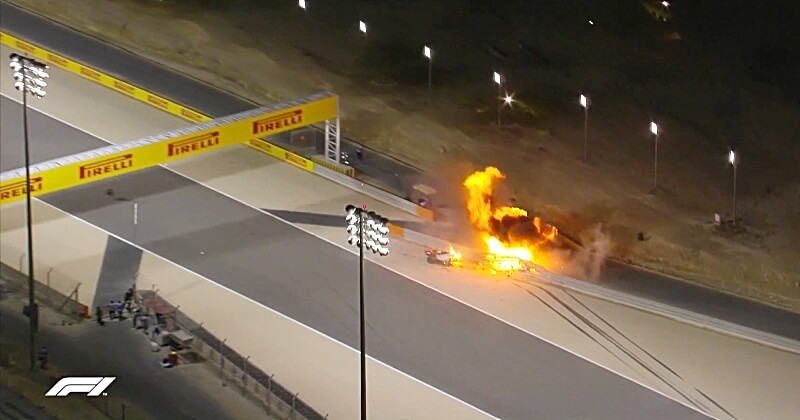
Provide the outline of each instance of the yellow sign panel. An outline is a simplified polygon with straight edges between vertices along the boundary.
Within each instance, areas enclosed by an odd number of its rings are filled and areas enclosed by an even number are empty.
[[[0,32],[0,43],[24,52],[29,55],[45,61],[50,64],[79,76],[112,89],[118,92],[177,116],[193,122],[206,122],[213,119],[186,107],[154,94],[96,70],[32,44],[7,33]]]
[[[32,196],[47,194],[155,166],[232,145],[244,143],[253,138],[272,135],[334,118],[337,112],[337,98],[332,95],[300,105],[275,110],[215,127],[198,130],[188,134],[180,135],[100,157],[67,164],[32,174],[30,185]],[[251,140],[250,144],[269,154],[308,171],[313,171],[313,162],[293,153],[259,140]],[[0,182],[0,204],[5,204],[24,198],[26,189],[24,176]]]

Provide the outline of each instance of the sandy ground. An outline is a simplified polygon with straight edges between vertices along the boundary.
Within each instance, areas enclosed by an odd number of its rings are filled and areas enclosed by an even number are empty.
[[[94,298],[100,272],[106,249],[108,235],[98,230],[91,229],[86,222],[51,207],[35,199],[32,203],[34,226],[34,238],[35,275],[38,280],[64,296],[69,296],[85,305],[90,306]],[[25,201],[4,205],[0,214],[0,253],[3,263],[17,270],[27,270],[27,258],[25,218]]]
[[[798,109],[725,69],[728,64],[703,59],[695,50],[647,39],[635,44],[587,26],[576,31],[615,51],[613,55],[561,36],[544,21],[521,29],[511,24],[504,37],[464,40],[435,27],[435,11],[448,10],[445,4],[434,7],[429,19],[421,19],[419,8],[396,4],[341,6],[335,15],[322,7],[304,14],[289,5],[265,9],[203,9],[128,0],[87,1],[14,0],[19,3],[76,28],[118,44],[241,95],[262,102],[303,95],[327,87],[343,96],[343,122],[346,135],[426,169],[496,164],[510,174],[509,191],[520,202],[578,234],[601,222],[615,244],[613,255],[653,269],[796,310],[800,307],[800,257],[794,244],[800,236],[800,220],[796,211],[800,197],[796,176],[786,176],[777,169],[790,166],[797,147],[785,134],[798,131]],[[367,41],[358,37],[354,24],[360,14],[375,22],[368,42],[397,36],[416,40],[426,27],[441,47],[459,51],[458,58],[441,56],[440,83],[432,101],[422,99],[422,88],[370,83],[356,77],[353,64]],[[731,116],[748,116],[739,127],[760,138],[780,138],[778,142],[746,143],[748,154],[740,167],[739,208],[747,233],[725,234],[712,227],[713,213],[730,214],[730,169],[724,162],[731,133],[715,130]],[[506,118],[519,123],[501,132],[488,123],[493,87],[478,83],[493,68],[507,68],[509,85],[537,110],[537,103],[548,103],[530,125],[520,112]],[[581,112],[569,97],[583,85],[593,86],[592,164],[582,164]],[[486,51],[514,51],[516,40],[533,40],[547,58],[533,71],[518,60],[496,60]],[[647,194],[652,182],[652,141],[647,136],[648,120],[655,113],[663,127],[659,160],[662,190],[656,195]],[[503,27],[491,12],[466,8],[453,17],[490,26],[483,34]],[[725,85],[743,86],[735,95],[736,109],[728,109]],[[636,241],[637,232],[644,232],[649,240]],[[559,51],[570,50],[574,56],[558,55]],[[666,64],[680,61],[676,69]],[[714,118],[704,118],[712,109]]]

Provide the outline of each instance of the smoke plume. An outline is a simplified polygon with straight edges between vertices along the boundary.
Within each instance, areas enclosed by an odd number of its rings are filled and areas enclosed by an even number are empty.
[[[606,260],[612,249],[611,237],[602,229],[602,225],[598,224],[584,235],[584,247],[563,260],[562,273],[569,276],[594,281],[598,279]]]

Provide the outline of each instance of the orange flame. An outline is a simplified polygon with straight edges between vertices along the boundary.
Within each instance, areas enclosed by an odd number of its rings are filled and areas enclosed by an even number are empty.
[[[450,260],[450,264],[453,266],[461,266],[463,258],[461,253],[455,250],[451,244],[449,247]]]
[[[554,226],[544,223],[538,216],[530,219],[526,210],[516,207],[504,206],[493,208],[492,197],[495,182],[506,178],[498,168],[489,166],[482,171],[476,171],[466,178],[463,184],[467,189],[469,194],[467,205],[471,223],[482,233],[482,238],[488,252],[487,258],[493,270],[500,271],[515,271],[523,268],[523,262],[532,262],[541,255],[538,248],[546,243],[554,241],[558,234],[557,230]],[[507,232],[510,227],[516,227],[523,223],[531,223],[533,228],[532,235],[523,239],[512,239]]]

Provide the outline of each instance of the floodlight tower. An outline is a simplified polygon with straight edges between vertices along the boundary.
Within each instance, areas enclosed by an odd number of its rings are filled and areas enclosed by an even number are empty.
[[[347,222],[348,244],[359,247],[359,314],[360,322],[361,390],[360,394],[361,402],[361,419],[366,420],[367,407],[366,390],[367,392],[366,376],[365,327],[364,282],[364,254],[365,248],[381,256],[387,256],[389,252],[389,235],[388,219],[384,218],[373,211],[367,211],[365,205],[360,208],[353,205],[347,205],[345,209]]]
[[[30,369],[35,370],[36,352],[36,334],[38,327],[38,308],[35,302],[34,289],[34,269],[31,196],[30,157],[27,112],[27,98],[29,94],[37,98],[43,98],[46,94],[45,89],[47,85],[45,80],[50,76],[47,72],[48,66],[44,63],[12,52],[9,57],[11,67],[15,81],[14,85],[16,89],[22,93],[23,131],[25,175],[26,207],[27,248],[28,260],[28,280],[29,292],[28,301],[29,333],[29,347]]]

